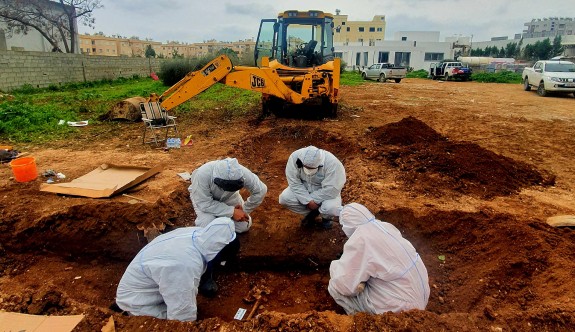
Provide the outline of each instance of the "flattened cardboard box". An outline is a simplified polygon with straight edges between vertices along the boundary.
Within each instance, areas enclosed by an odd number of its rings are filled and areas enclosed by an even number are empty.
[[[94,198],[102,198],[112,196],[140,183],[161,171],[164,166],[160,165],[151,168],[147,167],[128,166],[109,164],[103,164],[94,170],[68,183],[48,184],[41,184],[40,191]]]
[[[68,332],[73,330],[79,322],[83,319],[84,315],[62,316],[42,316],[25,314],[10,312],[0,312],[0,330],[3,331],[51,332]]]

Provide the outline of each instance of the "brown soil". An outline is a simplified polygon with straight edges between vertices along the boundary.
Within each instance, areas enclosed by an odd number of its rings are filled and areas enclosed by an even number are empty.
[[[78,128],[78,139],[39,146],[15,146],[20,151],[30,152],[36,159],[40,173],[51,168],[73,179],[104,163],[152,166],[163,162],[165,170],[128,193],[151,202],[129,203],[130,198],[121,195],[104,200],[49,194],[38,190],[45,177],[29,183],[16,183],[7,164],[0,167],[0,310],[51,315],[86,314],[76,331],[98,331],[112,315],[118,330],[178,331],[199,330],[241,331],[256,330],[295,331],[438,330],[463,331],[558,331],[575,330],[575,232],[569,228],[553,228],[544,222],[550,216],[575,214],[575,166],[571,155],[575,140],[575,98],[564,96],[542,98],[515,85],[406,79],[399,84],[368,83],[358,87],[342,87],[341,113],[336,120],[313,121],[271,117],[259,122],[255,111],[244,118],[234,118],[221,109],[193,115],[177,113],[180,133],[193,136],[194,145],[168,152],[141,144],[142,123],[111,123]],[[230,262],[218,276],[220,291],[216,299],[199,298],[199,321],[190,323],[124,316],[109,311],[118,282],[130,260],[146,242],[142,228],[170,228],[193,225],[195,215],[188,198],[187,185],[176,173],[191,171],[206,161],[231,155],[260,176],[270,189],[264,203],[253,213],[254,225],[248,234],[239,235],[242,247],[237,262]],[[342,194],[344,203],[357,202],[364,204],[380,218],[395,224],[417,249],[428,268],[432,293],[426,310],[395,314],[346,316],[327,293],[329,263],[341,252],[345,238],[338,225],[329,231],[299,228],[299,216],[282,208],[276,200],[286,184],[284,172],[286,159],[293,150],[311,144],[332,151],[346,166],[347,182]],[[252,320],[239,321],[232,319],[239,307],[250,311],[254,304],[243,301],[252,287],[267,287],[270,291]]]

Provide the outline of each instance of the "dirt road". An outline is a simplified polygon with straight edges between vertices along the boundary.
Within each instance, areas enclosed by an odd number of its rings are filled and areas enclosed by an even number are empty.
[[[257,122],[255,113],[242,119],[225,117],[216,110],[193,115],[178,114],[179,130],[194,139],[193,146],[167,152],[141,145],[141,123],[104,124],[106,129],[83,127],[77,140],[38,146],[19,146],[36,158],[40,172],[51,168],[73,179],[104,163],[151,166],[163,163],[166,169],[129,193],[154,203],[129,204],[127,196],[99,199],[60,196],[37,191],[44,178],[28,183],[16,183],[7,165],[0,167],[0,309],[35,314],[86,314],[77,331],[98,331],[112,314],[118,330],[176,331],[229,329],[234,330],[332,331],[402,329],[426,330],[537,331],[575,330],[575,232],[569,228],[554,228],[544,223],[548,217],[575,214],[575,166],[572,155],[575,144],[575,99],[572,95],[543,98],[516,85],[407,79],[399,83],[371,83],[342,89],[341,113],[337,119],[318,121],[270,118]],[[193,225],[194,213],[189,202],[186,183],[176,173],[192,170],[207,161],[232,155],[257,174],[269,187],[268,197],[253,214],[254,225],[248,233],[239,235],[242,247],[238,260],[217,277],[221,289],[216,299],[198,298],[200,321],[193,323],[170,322],[144,317],[127,317],[112,313],[107,307],[113,302],[117,284],[128,263],[146,242],[138,227],[176,227]],[[381,219],[395,224],[416,247],[428,269],[432,293],[426,310],[397,314],[345,316],[327,293],[329,263],[341,252],[345,237],[336,223],[332,230],[306,230],[299,227],[299,216],[281,208],[276,199],[286,185],[284,170],[288,155],[295,149],[312,144],[330,151],[343,160],[348,178],[342,194],[344,203],[362,202]],[[242,300],[253,286],[266,285],[272,292],[251,322],[233,321],[237,308],[252,308]]]

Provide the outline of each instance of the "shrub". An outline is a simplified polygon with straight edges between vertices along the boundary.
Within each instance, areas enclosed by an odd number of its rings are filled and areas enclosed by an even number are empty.
[[[345,69],[347,66],[347,62],[346,62],[342,59],[341,58],[340,73],[341,74],[343,74],[345,70]]]
[[[472,74],[472,80],[479,82],[490,83],[521,83],[522,80],[521,75],[522,74],[509,71],[502,71],[494,73],[476,73]]]
[[[189,72],[193,70],[193,65],[189,59],[174,59],[172,60],[163,62],[161,65],[161,70],[159,76],[164,85],[171,86],[178,82],[180,80]]]
[[[428,77],[428,73],[426,70],[422,69],[413,71],[407,73],[406,78],[426,78]]]

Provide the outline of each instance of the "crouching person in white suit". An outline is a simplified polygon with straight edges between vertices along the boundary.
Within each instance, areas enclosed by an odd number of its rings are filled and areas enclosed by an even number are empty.
[[[228,217],[214,219],[207,227],[186,227],[177,229],[157,237],[143,248],[130,263],[121,279],[117,289],[116,302],[119,308],[134,316],[150,316],[162,319],[186,321],[193,321],[197,319],[197,305],[196,298],[201,277],[207,266],[225,246],[236,239],[236,234],[233,221]]]
[[[332,261],[330,268],[330,280],[328,288],[329,293],[340,306],[349,314],[360,312],[379,314],[389,311],[396,312],[412,309],[425,309],[430,293],[427,270],[419,255],[409,241],[403,238],[399,230],[391,224],[377,220],[371,212],[364,206],[356,203],[352,203],[343,207],[340,213],[339,222],[348,239],[344,246],[343,254],[339,260]]]

